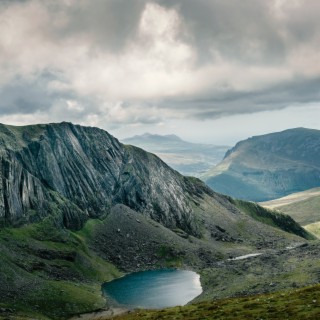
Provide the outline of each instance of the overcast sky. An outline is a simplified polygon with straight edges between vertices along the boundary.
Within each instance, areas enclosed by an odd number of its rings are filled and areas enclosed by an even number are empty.
[[[24,124],[67,121],[104,128],[117,137],[122,138],[146,132],[162,134],[174,133],[189,141],[231,145],[249,136],[301,126],[320,129],[320,0],[84,0],[0,0],[0,122],[20,125]]]

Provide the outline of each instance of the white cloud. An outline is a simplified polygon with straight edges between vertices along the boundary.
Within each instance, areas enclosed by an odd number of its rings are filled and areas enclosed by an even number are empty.
[[[289,105],[316,102],[319,98],[319,90],[312,90],[320,81],[320,67],[318,55],[320,47],[320,4],[311,0],[275,0],[268,3],[246,0],[234,6],[227,2],[208,0],[197,2],[189,0],[151,1],[142,0],[131,2],[115,0],[76,1],[72,0],[52,1],[29,0],[2,4],[0,14],[0,93],[9,85],[17,83],[27,91],[38,81],[43,81],[36,94],[45,96],[40,107],[29,101],[28,110],[22,110],[21,101],[28,100],[31,96],[19,97],[20,104],[14,109],[17,114],[7,115],[14,110],[0,103],[0,113],[2,119],[19,123],[31,121],[56,121],[67,120],[103,126],[107,123],[115,128],[123,124],[137,126],[144,124],[162,124],[171,119],[204,118],[282,108]],[[15,93],[11,87],[6,93],[6,97]],[[16,103],[14,98],[4,100]],[[25,120],[18,120],[22,113]],[[44,80],[44,74],[51,75]]]
[[[84,107],[77,102],[78,101],[72,100],[66,100],[67,108],[69,110],[75,111],[79,112],[84,111]]]

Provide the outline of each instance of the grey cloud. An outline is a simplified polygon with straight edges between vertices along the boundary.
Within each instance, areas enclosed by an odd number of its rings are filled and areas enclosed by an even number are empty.
[[[60,77],[51,72],[45,71],[38,75],[38,76],[26,79],[17,77],[12,81],[6,85],[0,88],[0,115],[25,114],[32,114],[38,112],[52,112],[54,107],[57,107],[61,114],[73,114],[74,119],[81,119],[81,117],[95,109],[97,103],[90,98],[83,97],[79,98],[75,93],[69,90],[63,91],[61,90],[57,91],[50,88],[50,83],[56,80],[62,81]],[[83,106],[83,110],[67,110],[67,106],[66,101],[70,100],[79,102]]]
[[[320,24],[319,18],[320,6],[320,2],[315,0],[305,0],[298,6],[292,6],[287,8],[286,11],[288,15],[286,19],[283,22],[283,27],[287,32],[293,44],[302,43],[312,41],[318,39],[319,41],[320,32],[319,28]]]
[[[86,122],[91,116],[95,119],[93,125],[98,125],[102,127],[117,128],[125,124],[154,124],[159,123],[163,119],[154,107],[148,103],[143,102],[129,101],[124,102],[119,105],[111,105],[103,107],[104,100],[91,96],[80,96],[70,90],[58,90],[52,89],[51,83],[55,81],[63,81],[61,75],[46,71],[30,79],[17,77],[7,85],[0,87],[0,116],[8,116],[17,114],[24,115],[41,114],[42,118],[46,119],[51,122],[67,120],[79,123]]]
[[[277,23],[275,19],[272,15],[267,1],[248,0],[244,1],[231,0],[227,1],[211,0],[201,0],[197,1],[189,0],[159,0],[159,3],[169,6],[175,6],[184,18],[185,25],[190,35],[190,40],[198,50],[200,57],[205,58],[206,63],[211,57],[210,49],[217,50],[221,55],[230,59],[237,60],[246,63],[260,63],[279,62],[283,61],[286,51],[285,45],[277,27]]]
[[[212,0],[156,0],[152,1],[142,0],[129,1],[125,0],[95,0],[91,1],[79,1],[78,5],[65,6],[58,2],[47,2],[52,16],[63,13],[67,18],[67,23],[59,27],[48,27],[48,34],[57,39],[64,38],[71,38],[75,36],[86,36],[93,46],[101,47],[105,50],[119,51],[125,48],[127,43],[131,41],[136,37],[138,24],[146,3],[151,2],[157,3],[168,8],[175,8],[183,18],[187,33],[181,32],[179,37],[194,46],[197,50],[200,62],[212,62],[211,49],[217,50],[223,56],[229,59],[238,60],[248,63],[259,63],[280,62],[284,59],[286,48],[278,29],[277,23],[271,13],[266,1],[250,0],[242,1],[232,0],[228,1]]]
[[[200,69],[220,63],[213,51],[218,53],[227,64],[241,66],[244,73],[246,66],[257,66],[263,68],[285,66],[290,56],[302,45],[308,44],[313,49],[320,45],[320,3],[315,0],[305,0],[301,5],[295,6],[293,1],[287,1],[282,15],[277,16],[271,7],[271,1],[246,0],[242,1],[234,0],[137,0],[133,1],[123,0],[93,0],[91,1],[75,1],[73,5],[68,6],[59,1],[37,1],[48,8],[50,17],[65,17],[65,22],[61,24],[48,23],[43,34],[55,43],[60,43],[63,50],[64,40],[79,38],[92,50],[86,58],[95,61],[94,51],[97,47],[102,53],[106,52],[116,57],[127,49],[127,44],[136,42],[140,18],[146,4],[151,2],[177,10],[182,19],[183,28],[177,36],[180,41],[189,46],[197,53],[197,63],[189,67],[196,73]],[[159,109],[159,114],[164,109],[182,117],[199,119],[220,117],[226,115],[245,113],[283,108],[289,105],[320,101],[320,74],[302,76],[303,70],[298,70],[295,79],[289,76],[284,80],[278,80],[275,74],[273,84],[254,87],[240,91],[232,89],[232,78],[225,80],[226,87],[222,94],[216,87],[214,76],[208,80],[213,82],[211,92],[200,88],[198,92],[179,94],[169,98],[157,97],[132,101],[123,101],[123,110],[128,112],[131,116],[117,119],[113,123],[157,123],[163,119],[154,113],[144,114],[143,110],[151,109],[151,103]],[[37,111],[52,110],[52,106],[59,105],[61,111],[66,99],[77,100],[83,107],[82,111],[67,111],[75,120],[92,113],[103,117],[103,111],[98,107],[102,97],[89,96],[85,97],[72,89],[72,74],[69,78],[68,91],[52,91],[49,84],[54,80],[61,81],[65,70],[61,69],[61,75],[44,71],[32,80],[17,77],[12,81],[0,87],[0,111],[2,115],[18,113],[30,114]],[[27,0],[13,1],[1,0],[0,5],[9,6],[13,3],[29,3]],[[132,111],[135,105],[139,105],[140,114]],[[295,70],[288,70],[293,74]]]
[[[105,50],[120,51],[126,46],[127,42],[136,36],[137,29],[141,14],[147,1],[143,0],[128,1],[126,0],[94,0],[92,1],[80,1],[78,5],[64,6],[59,2],[51,4],[54,14],[62,13],[66,15],[68,20],[66,24],[52,31],[54,36],[61,37],[72,37],[76,35],[88,37],[94,46],[101,47]]]
[[[172,99],[162,101],[161,108],[168,108],[172,107],[176,109],[180,109],[182,113],[189,114],[191,113],[194,118],[203,120],[208,119],[213,119],[234,114],[239,114],[252,113],[261,111],[282,109],[292,105],[302,105],[320,101],[320,76],[310,79],[296,78],[289,82],[281,85],[270,87],[264,90],[241,92],[229,92],[224,94],[200,96],[187,99]]]
[[[47,89],[48,78],[50,78],[48,74],[43,74],[43,75],[34,79],[24,79],[17,77],[14,80],[0,88],[0,94],[1,98],[0,105],[1,114],[5,115],[17,113],[28,114],[38,111],[42,111],[48,109],[52,104],[55,99],[54,94],[51,94]]]
[[[68,23],[63,27],[52,30],[53,36],[62,37],[71,37],[82,34],[88,37],[94,46],[101,47],[105,50],[119,51],[125,48],[127,43],[135,39],[140,18],[147,2],[154,2],[169,8],[175,8],[182,17],[186,32],[181,32],[179,38],[193,46],[197,50],[199,63],[213,63],[212,49],[216,51],[224,58],[246,64],[262,64],[267,65],[284,63],[292,47],[305,42],[319,40],[320,21],[319,17],[320,3],[314,0],[304,0],[302,4],[298,6],[294,5],[294,1],[289,1],[284,9],[286,16],[282,18],[277,17],[271,7],[271,1],[247,0],[243,1],[233,0],[222,1],[218,0],[137,0],[133,1],[121,0],[96,0],[80,2],[82,5],[72,6],[62,6],[53,2],[53,13],[64,12],[68,18]]]
[[[14,3],[25,3],[29,1],[30,0],[0,0],[0,6],[7,6],[11,4],[12,5]]]

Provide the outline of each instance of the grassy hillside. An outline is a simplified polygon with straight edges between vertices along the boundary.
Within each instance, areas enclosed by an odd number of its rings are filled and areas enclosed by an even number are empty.
[[[240,199],[254,201],[265,201],[282,197],[292,193],[302,191],[320,186],[320,131],[316,130],[301,128],[298,128],[265,135],[252,137],[236,144],[236,146],[228,151],[223,161],[215,167],[204,174],[201,178],[215,191]]]
[[[259,203],[263,206],[267,208],[276,209],[289,215],[293,218],[299,223],[304,226],[320,221],[320,188],[312,188],[314,189],[307,190],[303,192],[295,193],[288,196],[277,199],[271,201]]]
[[[0,229],[0,258],[1,262],[0,283],[0,308],[13,310],[15,314],[28,316],[38,319],[52,318],[57,319],[63,319],[68,315],[80,312],[84,312],[105,306],[105,300],[101,295],[100,284],[105,281],[118,277],[122,274],[114,266],[98,257],[93,251],[89,249],[86,240],[90,237],[93,227],[99,221],[89,220],[81,232],[74,232],[64,229],[57,229],[52,221],[47,218],[43,222],[17,228],[6,228]]]
[[[320,293],[319,276],[319,241],[308,245],[302,244],[277,252],[271,251],[256,257],[240,260],[227,260],[201,271],[201,279],[204,292],[192,304],[182,307],[178,307],[161,310],[139,310],[114,318],[119,320],[156,319],[232,319],[318,319],[320,315],[320,304],[319,297]]]
[[[153,311],[140,310],[113,318],[119,320],[140,320],[144,319],[153,320],[167,319],[186,320],[211,319],[223,320],[248,319],[289,319],[293,320],[310,319],[314,320],[320,318],[320,303],[319,299],[320,291],[320,285],[315,285],[300,289],[293,289],[269,294],[257,295],[239,298],[232,298],[215,301],[209,301],[185,306]]]
[[[309,232],[313,234],[320,239],[320,222],[315,222],[317,223],[313,223],[305,226],[304,228]]]
[[[314,239],[314,237],[304,229],[298,225],[296,223],[293,219],[291,219],[289,215],[278,212],[274,210],[267,209],[254,203],[240,200],[233,200],[232,198],[233,203],[243,211],[256,220],[268,225],[272,226],[276,228],[284,230],[288,232],[298,234],[303,237],[310,240]]]
[[[228,285],[229,291],[218,290],[222,293],[235,294],[244,283],[234,286],[235,279],[248,281],[244,276],[237,278],[238,267],[232,269],[232,273],[228,272],[227,266],[222,263],[230,257],[250,253],[258,247],[268,250],[282,250],[289,244],[306,241],[296,236],[254,221],[249,216],[242,214],[231,227],[227,228],[228,221],[225,217],[224,207],[204,199],[197,206],[197,215],[209,229],[203,234],[203,238],[198,239],[178,229],[170,230],[153,220],[122,205],[116,206],[104,220],[90,219],[79,232],[57,227],[52,217],[47,217],[41,222],[14,228],[0,228],[0,254],[1,262],[0,283],[0,308],[13,310],[10,314],[15,318],[19,316],[40,319],[64,319],[75,314],[88,312],[105,306],[106,301],[101,295],[101,284],[122,274],[115,266],[127,271],[135,271],[155,268],[172,267],[190,268],[201,273],[201,279],[208,295],[204,298],[212,298],[212,291],[217,285],[208,275],[222,272],[229,276],[218,284],[222,286]],[[313,272],[313,260],[308,260],[308,279],[303,278],[301,284],[314,283]],[[264,262],[260,261],[259,267],[265,278],[269,278],[268,267],[264,270]],[[215,230],[211,215],[216,215],[214,221],[219,224],[220,228]],[[254,278],[251,284],[265,283],[259,278]],[[318,253],[307,255],[317,259]],[[276,287],[283,285],[280,281]],[[216,264],[217,268],[209,267]],[[240,214],[235,211],[233,215]],[[258,290],[264,290],[263,286]]]

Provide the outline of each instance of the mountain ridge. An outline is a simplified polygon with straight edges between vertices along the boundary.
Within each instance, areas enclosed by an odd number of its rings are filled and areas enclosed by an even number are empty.
[[[24,222],[36,222],[57,211],[60,215],[61,225],[78,231],[88,219],[103,217],[109,213],[112,206],[122,204],[153,219],[172,229],[178,228],[190,234],[200,237],[200,224],[194,213],[200,201],[207,197],[217,203],[234,211],[232,199],[215,193],[197,178],[184,177],[154,155],[134,146],[122,145],[118,140],[102,129],[75,125],[63,121],[63,123],[20,127],[0,125],[1,151],[1,167],[0,222],[20,225]]]
[[[178,175],[164,163],[151,154],[146,153],[140,149],[128,146],[124,148],[119,141],[103,130],[95,128],[76,126],[65,122],[60,124],[41,125],[36,137],[28,135],[28,128],[34,131],[34,127],[26,127],[27,131],[21,135],[19,131],[25,127],[14,130],[2,126],[2,141],[3,134],[19,142],[12,147],[12,141],[3,145],[6,151],[2,151],[2,169],[4,180],[3,196],[0,201],[1,212],[0,217],[13,220],[20,217],[27,217],[27,211],[34,208],[42,213],[49,209],[47,202],[56,197],[52,192],[58,192],[60,198],[66,199],[67,205],[61,207],[66,224],[70,220],[78,220],[77,225],[73,225],[77,230],[87,217],[101,216],[107,212],[112,204],[121,202],[152,216],[156,206],[162,213],[163,222],[168,217],[167,224],[174,225],[184,218],[185,226],[190,222],[188,216],[191,210],[187,205],[187,198],[183,194],[181,187],[192,188],[187,179]],[[142,174],[138,159],[153,165],[153,170],[163,176],[163,181],[175,179],[175,195],[166,187],[161,189],[161,181],[153,177],[153,173],[147,170]],[[139,174],[131,174],[136,171],[140,172],[142,178],[147,176],[155,181],[156,192],[149,184],[149,190],[144,190],[142,179],[138,178]],[[71,197],[76,197],[75,206],[77,214],[70,219],[67,216],[72,214],[68,208]],[[171,213],[176,213],[177,220],[169,219],[167,214],[171,210],[170,203],[177,200]],[[76,175],[81,184],[75,184],[71,181]],[[166,194],[164,203],[157,198]],[[105,171],[109,172],[108,179],[104,178]],[[138,201],[139,197],[150,201]],[[15,190],[10,194],[9,189]],[[90,144],[95,140],[95,145]],[[16,198],[17,193],[20,197]]]
[[[264,201],[281,197],[296,192],[320,186],[320,165],[319,161],[320,153],[320,131],[315,129],[295,128],[276,133],[252,137],[239,142],[227,152],[223,161],[214,168],[201,177],[206,183],[216,191],[246,200],[259,201]]]
[[[157,138],[161,139],[162,138],[169,139],[173,141],[182,141],[186,142],[178,136],[174,134],[168,134],[162,135],[158,134],[154,134],[147,132],[144,133],[140,135],[135,135],[131,137],[127,137],[121,140],[126,141],[128,141],[143,138],[148,139]]]
[[[177,171],[184,175],[195,176],[197,177],[220,161],[229,147],[227,146],[220,146],[212,144],[205,144],[188,142],[173,134],[167,135],[162,135],[146,133],[141,135],[138,135],[121,140],[123,143],[137,146],[155,154]]]

